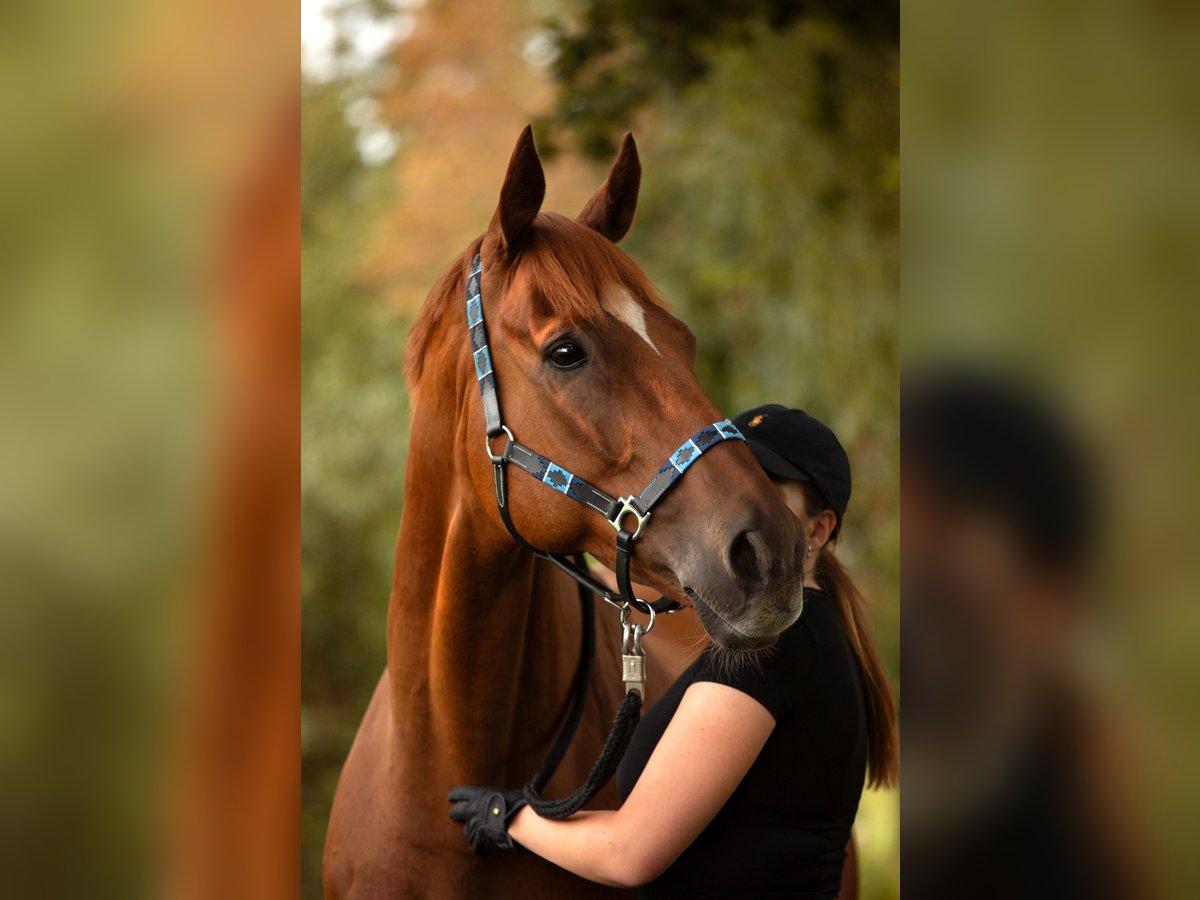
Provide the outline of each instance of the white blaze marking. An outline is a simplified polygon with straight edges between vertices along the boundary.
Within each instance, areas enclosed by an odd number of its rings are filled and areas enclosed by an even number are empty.
[[[645,322],[644,311],[640,305],[625,288],[611,287],[603,293],[602,304],[606,311],[635,331],[657,354],[662,356],[648,334]]]

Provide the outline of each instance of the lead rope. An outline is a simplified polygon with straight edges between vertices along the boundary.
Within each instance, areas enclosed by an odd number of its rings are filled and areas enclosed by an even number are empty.
[[[627,692],[618,705],[612,726],[601,751],[582,786],[567,797],[555,800],[543,798],[541,792],[556,770],[572,740],[580,722],[587,697],[587,691],[595,649],[594,621],[591,594],[580,584],[579,593],[583,626],[579,664],[574,681],[572,708],[551,750],[539,770],[523,789],[524,798],[539,816],[550,819],[565,819],[586,806],[611,779],[619,766],[640,718],[645,677],[644,654],[641,645],[642,625],[629,626],[627,607],[622,610],[622,651],[623,671]]]
[[[614,722],[601,753],[592,767],[583,785],[570,796],[557,800],[543,799],[532,781],[524,788],[523,794],[527,802],[540,817],[551,819],[564,819],[583,809],[608,782],[616,771],[627,748],[634,730],[639,722],[642,699],[638,691],[629,691],[618,706]]]
[[[595,627],[592,595],[580,584],[578,593],[582,620],[580,655],[573,683],[572,706],[555,742],[539,770],[530,780],[525,788],[526,798],[538,796],[557,769],[579,725],[586,702],[591,670],[595,653]]]

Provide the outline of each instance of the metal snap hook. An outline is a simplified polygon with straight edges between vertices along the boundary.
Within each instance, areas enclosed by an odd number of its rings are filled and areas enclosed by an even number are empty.
[[[645,665],[645,657],[642,647],[643,628],[640,623],[631,625],[627,623],[623,626],[622,649],[622,678],[627,693],[635,690],[644,697],[646,676]]]
[[[629,602],[625,601],[618,603],[612,600],[607,596],[601,596],[604,601],[620,610],[620,622],[623,628],[629,628],[630,613],[636,608]],[[642,629],[642,634],[647,634],[653,629],[657,614],[653,606],[650,602],[638,598],[637,602],[645,606],[649,616],[649,622],[644,628],[640,625],[636,626]]]

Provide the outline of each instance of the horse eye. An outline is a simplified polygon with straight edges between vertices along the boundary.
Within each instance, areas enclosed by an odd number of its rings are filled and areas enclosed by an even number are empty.
[[[562,369],[574,369],[587,361],[587,356],[582,347],[572,340],[561,340],[548,351],[547,358],[555,367]]]

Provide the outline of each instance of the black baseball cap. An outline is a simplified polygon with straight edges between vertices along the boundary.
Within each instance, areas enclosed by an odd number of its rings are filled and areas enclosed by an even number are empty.
[[[732,419],[733,423],[742,433],[750,450],[764,470],[771,476],[810,483],[835,513],[838,521],[833,535],[839,532],[851,494],[851,469],[847,454],[833,431],[822,422],[799,409],[791,409],[779,404],[769,404],[746,410]]]
[[[906,376],[901,392],[901,451],[904,468],[917,474],[921,482],[960,506],[990,514],[1007,525],[1033,557],[1046,564],[1069,567],[1086,562],[1095,547],[1101,498],[1094,461],[1062,411],[1055,409],[1041,391],[1004,371],[947,363]]]

